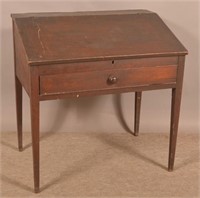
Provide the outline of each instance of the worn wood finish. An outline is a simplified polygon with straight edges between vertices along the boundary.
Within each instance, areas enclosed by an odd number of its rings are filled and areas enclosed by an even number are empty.
[[[89,14],[80,16],[79,15],[71,16],[55,16],[55,13],[52,18],[50,12],[48,16],[39,16],[36,14],[31,17],[25,17],[22,15],[15,15],[15,20],[17,25],[21,31],[20,33],[25,47],[30,65],[36,65],[54,63],[77,62],[96,60],[103,60],[119,58],[128,58],[177,55],[186,53],[186,50],[156,13],[146,11],[130,12],[129,10],[127,15],[125,11],[120,14],[110,14],[105,12],[98,15]],[[58,39],[51,39],[56,37]]]
[[[16,95],[16,99],[19,149],[22,150],[22,85],[30,97],[32,143],[33,157],[34,187],[35,192],[39,192],[40,188],[39,137],[39,121],[40,101],[45,100],[60,99],[68,97],[77,97],[128,92],[136,92],[135,99],[135,109],[134,134],[138,136],[139,128],[139,122],[142,92],[147,90],[164,89],[168,88],[173,89],[172,100],[171,124],[169,158],[169,170],[173,170],[177,134],[180,105],[184,60],[184,56],[188,53],[185,48],[164,23],[157,14],[146,10],[131,10],[127,11],[80,12],[76,13],[40,13],[12,14],[13,24],[13,34],[14,42]]]
[[[139,132],[140,115],[141,107],[142,92],[135,92],[135,110],[134,125],[134,135],[137,136],[138,136]]]
[[[172,91],[171,111],[171,115],[170,132],[170,140],[169,151],[168,170],[171,171],[173,170],[174,164],[175,154],[177,137],[178,129],[179,118],[181,101],[182,88],[183,80],[184,68],[185,58],[184,56],[180,56],[179,59],[178,71],[177,76],[177,84],[176,88],[173,88]]]

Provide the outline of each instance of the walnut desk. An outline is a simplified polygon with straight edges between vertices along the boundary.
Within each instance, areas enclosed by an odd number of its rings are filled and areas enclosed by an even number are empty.
[[[180,106],[185,56],[188,52],[157,14],[146,10],[129,10],[127,11],[81,12],[71,13],[42,13],[12,14],[13,26],[15,69],[16,95],[18,138],[18,142],[19,150],[22,151],[22,88],[23,86],[30,98],[32,139],[34,182],[35,192],[39,192],[39,107],[40,101],[72,97],[76,98],[88,95],[110,94],[128,92],[135,92],[135,107],[134,134],[138,135],[141,100],[141,92],[147,90],[164,89],[168,88],[172,89],[171,122],[168,171],[173,171]]]

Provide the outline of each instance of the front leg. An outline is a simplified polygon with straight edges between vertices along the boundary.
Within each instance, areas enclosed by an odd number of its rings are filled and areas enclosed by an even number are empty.
[[[38,193],[40,190],[40,173],[39,150],[40,135],[39,134],[39,78],[37,74],[37,70],[34,68],[33,67],[31,74],[31,92],[30,101],[31,119],[31,124],[32,142],[33,161],[33,165],[34,183],[34,189],[35,193]]]
[[[170,133],[170,141],[169,150],[168,169],[169,171],[173,171],[174,165],[175,155],[177,138],[178,128],[179,119],[181,100],[182,88],[184,69],[184,63],[185,57],[180,56],[179,59],[178,64],[177,77],[176,88],[173,88],[172,91],[172,95],[171,110],[171,114]]]
[[[39,101],[32,98],[31,101],[31,105],[30,103],[31,109],[31,125],[32,141],[32,145],[33,159],[33,163],[34,181],[34,188],[36,193],[39,192],[39,168],[40,170],[39,161]]]

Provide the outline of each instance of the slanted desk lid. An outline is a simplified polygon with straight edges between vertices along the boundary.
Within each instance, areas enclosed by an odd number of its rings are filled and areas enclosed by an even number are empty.
[[[185,48],[165,24],[156,13],[144,10],[130,10],[126,11],[116,11],[94,12],[60,13],[44,13],[22,14],[13,14],[12,17],[16,24],[18,30],[21,36],[24,47],[27,54],[28,61],[30,65],[34,65],[60,63],[90,61],[127,58],[163,56],[186,55],[187,51]]]

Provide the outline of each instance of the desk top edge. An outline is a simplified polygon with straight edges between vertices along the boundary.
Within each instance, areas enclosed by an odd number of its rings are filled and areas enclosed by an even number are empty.
[[[37,17],[49,17],[72,16],[81,16],[103,15],[118,15],[124,14],[122,15],[131,14],[150,14],[155,13],[151,11],[142,9],[139,9],[135,10],[108,10],[104,11],[98,10],[100,11],[80,11],[72,12],[74,11],[68,12],[50,12],[32,13],[12,13],[11,16],[13,19],[20,18]]]

